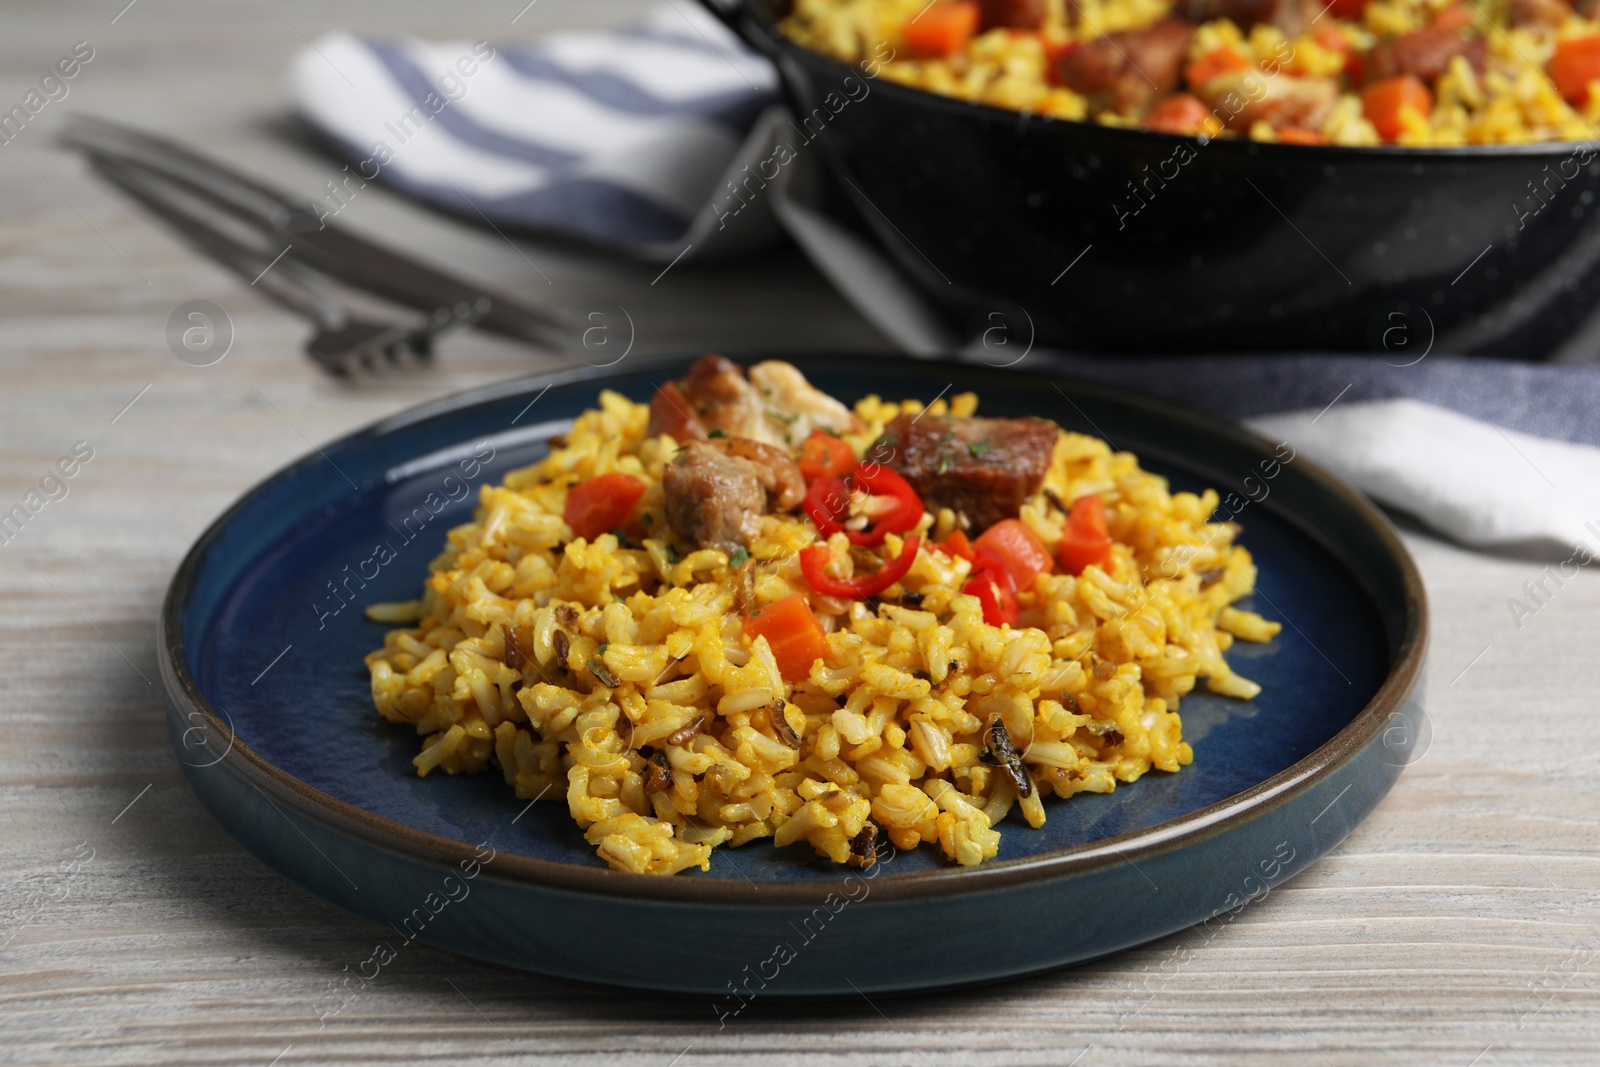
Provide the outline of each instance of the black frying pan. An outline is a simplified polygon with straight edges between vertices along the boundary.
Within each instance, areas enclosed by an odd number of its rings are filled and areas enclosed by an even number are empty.
[[[795,45],[776,30],[788,0],[703,0],[743,39],[775,62],[791,107],[811,121],[795,131],[792,148],[824,157],[877,236],[952,322],[980,329],[993,310],[1030,320],[1039,342],[1072,349],[1109,351],[1294,349],[1388,351],[1393,362],[1438,350],[1532,357],[1587,346],[1585,325],[1600,293],[1600,151],[1586,143],[1428,149],[1303,146],[1191,138],[1031,116],[899,86]]]

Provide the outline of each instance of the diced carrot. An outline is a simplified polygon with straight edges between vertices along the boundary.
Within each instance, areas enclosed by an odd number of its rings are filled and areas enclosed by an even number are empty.
[[[1276,131],[1278,140],[1283,143],[1305,145],[1322,145],[1327,143],[1327,139],[1320,133],[1299,127],[1287,126]]]
[[[1423,119],[1431,114],[1433,103],[1432,94],[1424,83],[1414,75],[1406,74],[1376,82],[1365,89],[1362,95],[1363,110],[1366,117],[1385,141],[1393,141],[1404,131],[1407,112]]]
[[[971,542],[965,532],[959,529],[952,532],[939,546],[947,555],[955,556],[972,562],[975,558]]]
[[[946,57],[962,52],[978,29],[981,11],[980,5],[972,0],[940,0],[925,9],[902,26],[901,35],[908,49],[919,55],[929,57]]]
[[[849,472],[856,463],[856,457],[848,444],[839,438],[820,430],[816,430],[802,443],[798,466],[806,482],[810,483],[823,476],[841,478]]]
[[[1549,76],[1560,94],[1573,106],[1582,106],[1588,102],[1590,83],[1600,77],[1600,36],[1588,36],[1564,40],[1557,43],[1548,64]]]
[[[1158,132],[1185,135],[1209,132],[1208,123],[1212,118],[1211,112],[1198,98],[1186,93],[1177,93],[1160,102],[1146,114],[1141,123],[1144,128]]]
[[[1084,47],[1084,41],[1075,39],[1058,44],[1045,43],[1045,79],[1048,84],[1056,88],[1064,87],[1066,83],[1062,76],[1062,62],[1065,57]]]
[[[973,542],[974,554],[981,554],[986,550],[996,556],[1008,572],[1019,590],[1030,590],[1036,575],[1053,571],[1053,560],[1037,535],[1018,519],[1004,519],[991,526]]]
[[[1096,494],[1074,499],[1069,511],[1068,523],[1057,549],[1058,558],[1065,572],[1076,575],[1092,564],[1104,568],[1110,561],[1113,542],[1109,532],[1102,499]]]
[[[611,472],[575,486],[569,490],[563,509],[563,518],[577,537],[592,541],[601,534],[620,526],[629,519],[635,506],[646,491],[646,482],[622,472]]]
[[[1324,25],[1317,28],[1312,34],[1313,38],[1322,48],[1343,54],[1351,51],[1351,45],[1348,39],[1335,26]]]
[[[812,666],[825,652],[824,631],[803,595],[795,593],[758,609],[743,620],[743,629],[747,638],[765,637],[783,678],[791,684],[808,678]]]
[[[1185,80],[1190,86],[1199,87],[1223,74],[1249,69],[1253,65],[1251,60],[1228,46],[1221,46],[1189,63],[1184,69]]]

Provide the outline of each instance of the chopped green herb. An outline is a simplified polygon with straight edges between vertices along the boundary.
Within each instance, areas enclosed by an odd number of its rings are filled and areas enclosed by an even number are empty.
[[[597,655],[604,655],[609,646],[609,643],[601,643],[597,649]]]
[[[665,548],[669,564],[676,565],[681,562],[681,558],[674,545],[666,544]]]
[[[986,439],[978,442],[969,443],[968,450],[973,457],[980,458],[988,452],[992,448],[992,443]]]
[[[710,431],[706,436],[711,439],[720,438],[724,438],[728,436],[725,430],[720,428],[717,428]]]
[[[942,476],[949,470],[951,464],[949,454],[940,454],[939,461],[936,470],[936,474]]]
[[[648,529],[653,523],[653,514],[646,512],[641,515],[641,524]]]
[[[729,558],[729,566],[737,568],[741,566],[750,558],[750,554],[747,549],[741,547],[734,552]]]

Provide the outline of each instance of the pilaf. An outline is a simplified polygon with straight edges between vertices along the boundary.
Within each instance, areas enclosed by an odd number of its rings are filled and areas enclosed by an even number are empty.
[[[1232,605],[1252,592],[1257,572],[1236,523],[1213,521],[1218,494],[1173,492],[1130,454],[1039,419],[979,419],[973,393],[923,403],[866,397],[851,409],[811,387],[793,366],[772,361],[744,369],[710,356],[643,405],[607,390],[539,462],[481,489],[474,521],[451,530],[418,601],[370,607],[374,620],[406,623],[366,658],[377,712],[422,734],[418,774],[499,771],[520,800],[562,800],[602,860],[618,870],[662,875],[709,866],[712,848],[770,838],[779,847],[803,841],[836,864],[871,865],[882,836],[902,850],[929,842],[953,862],[972,866],[997,855],[1001,821],[1014,809],[1034,829],[1046,821],[1045,797],[1110,792],[1154,769],[1173,774],[1192,761],[1177,707],[1202,677],[1212,692],[1249,700],[1260,687],[1233,672],[1223,655],[1234,639],[1270,641],[1280,625]]]

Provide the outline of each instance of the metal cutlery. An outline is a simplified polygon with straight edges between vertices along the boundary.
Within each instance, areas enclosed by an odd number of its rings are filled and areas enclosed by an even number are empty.
[[[318,329],[307,349],[311,358],[334,373],[412,349],[422,353],[439,333],[465,324],[553,349],[565,346],[566,327],[555,315],[460,279],[331,224],[302,202],[176,143],[98,118],[73,114],[63,129],[60,140],[87,153],[96,171],[151,209],[199,250],[253,281],[254,285],[311,319]],[[403,323],[382,323],[357,316],[333,297],[328,278],[422,312],[424,318]]]
[[[429,315],[409,315],[404,321],[390,322],[362,316],[341,301],[324,278],[287,256],[277,257],[234,238],[181,205],[171,189],[134,164],[92,156],[91,164],[95,172],[150,209],[197,249],[279,303],[307,319],[316,330],[304,349],[309,358],[333,374],[344,375],[397,362],[404,356],[424,357],[431,353],[433,339],[445,330],[469,324],[472,318],[441,307]]]

